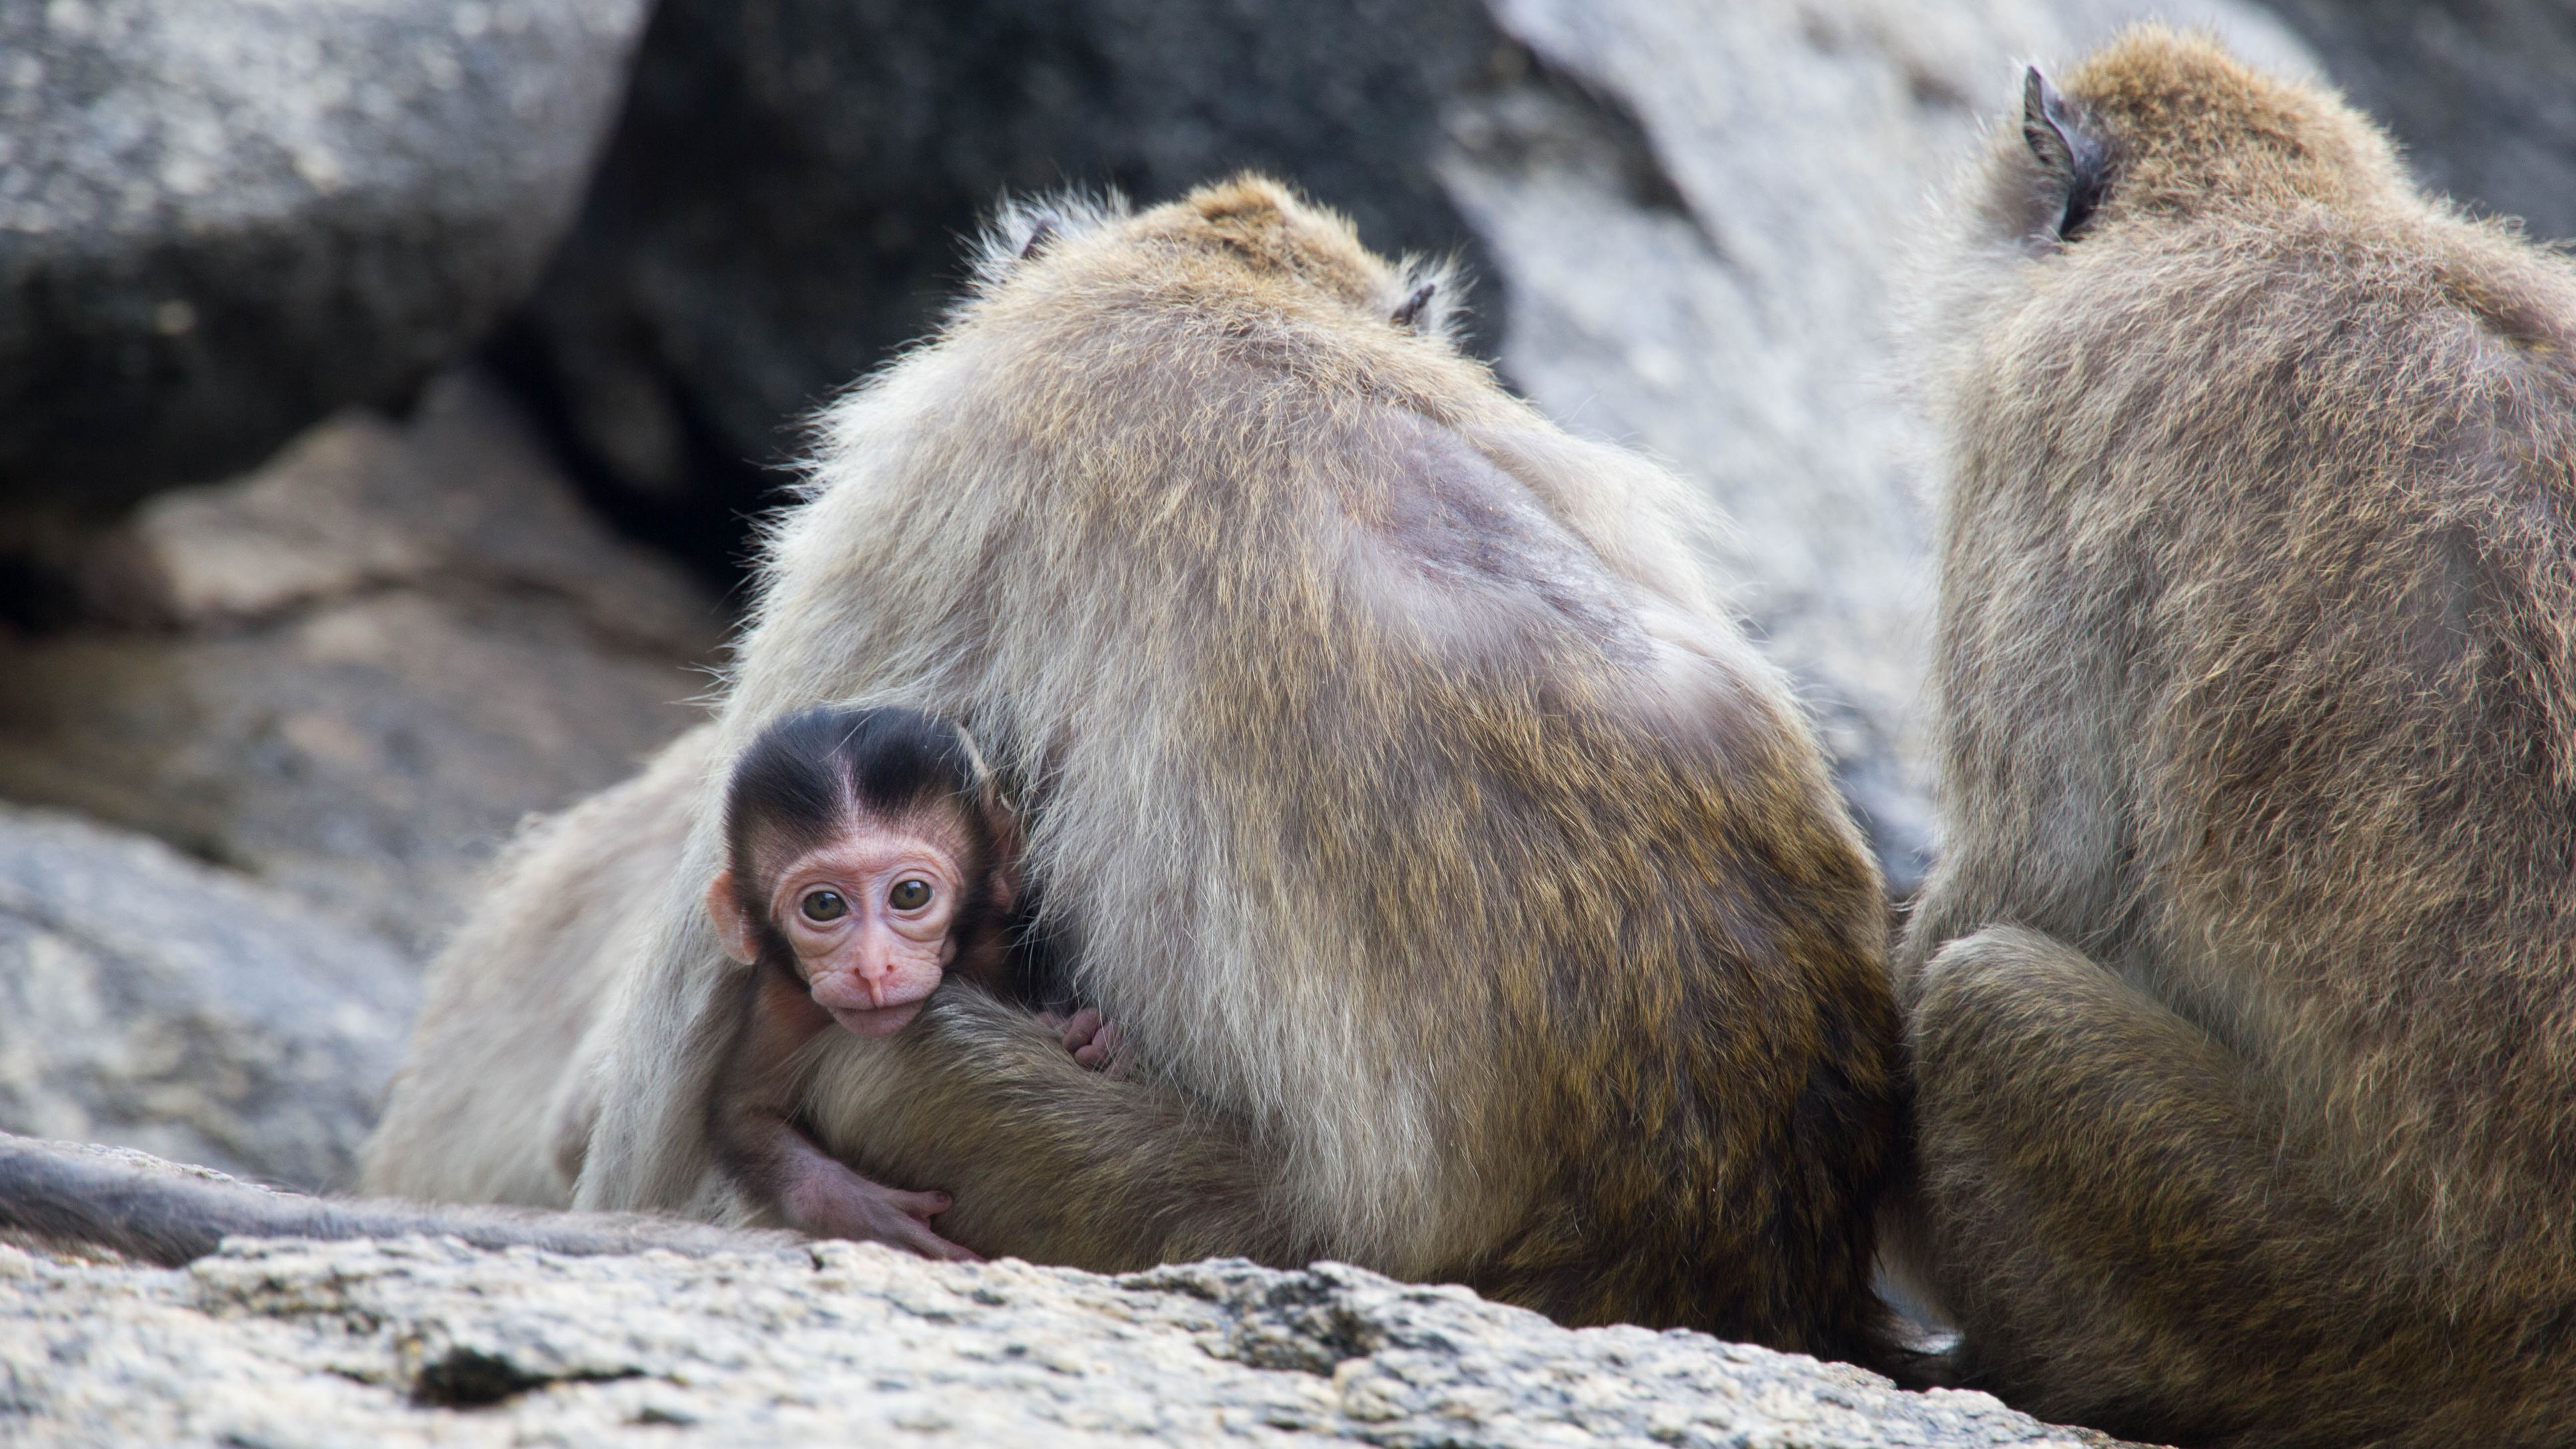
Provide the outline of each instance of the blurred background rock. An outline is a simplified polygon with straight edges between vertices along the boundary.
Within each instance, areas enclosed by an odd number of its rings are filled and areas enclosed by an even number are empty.
[[[399,401],[519,301],[575,209],[597,147],[612,122],[647,0],[8,0],[0,5],[0,415],[0,497],[66,506],[110,507],[156,485],[208,479],[255,462],[296,430],[343,403]]]
[[[801,417],[934,322],[961,277],[960,242],[1004,193],[1111,186],[1148,202],[1245,166],[1274,171],[1349,214],[1379,250],[1455,253],[1474,276],[1472,344],[1560,422],[1652,451],[1705,485],[1739,525],[1724,563],[1762,643],[1797,678],[1900,893],[1934,850],[1919,705],[1926,631],[1924,440],[1885,361],[1901,258],[1935,188],[2032,60],[2058,64],[2142,14],[2213,26],[2263,64],[2327,74],[2394,128],[2429,183],[2555,237],[2576,229],[2576,14],[2549,0],[953,0],[0,0],[0,799],[42,809],[0,813],[0,1128],[122,1141],[301,1186],[337,1180],[394,1059],[420,968],[515,822],[613,781],[691,718],[737,585],[747,518],[774,501]]]

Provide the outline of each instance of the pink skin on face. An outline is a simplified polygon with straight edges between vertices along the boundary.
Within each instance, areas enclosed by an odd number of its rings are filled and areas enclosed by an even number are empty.
[[[954,821],[934,816],[861,824],[833,841],[785,864],[766,906],[787,939],[812,1000],[845,1029],[864,1036],[889,1036],[910,1022],[956,960],[955,914],[963,898],[965,841]],[[1079,1064],[1114,1078],[1126,1076],[1121,1033],[1093,1007],[1067,1014],[1041,1013],[1038,1020],[1060,1038]],[[742,913],[730,870],[712,882],[706,904],[731,956],[746,965],[757,961],[758,926]],[[1006,875],[988,883],[995,907],[1008,907],[1011,891]]]
[[[888,1036],[909,1023],[938,985],[957,952],[951,929],[965,890],[959,843],[910,822],[865,825],[791,861],[779,873],[767,908],[789,943],[812,997],[841,1027],[863,1036]],[[754,926],[732,907],[730,872],[710,892],[709,901],[730,954],[745,964],[758,959]]]

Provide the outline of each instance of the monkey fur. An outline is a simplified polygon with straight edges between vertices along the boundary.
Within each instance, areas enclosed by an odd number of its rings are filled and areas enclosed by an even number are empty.
[[[525,846],[468,935],[489,954],[446,956],[430,985],[435,1010],[370,1152],[371,1172],[435,1195],[494,1181],[538,1146],[481,1142],[487,1123],[572,1143],[582,1207],[728,1213],[703,1126],[735,976],[692,889],[721,866],[720,767],[776,718],[820,701],[906,704],[967,725],[1026,810],[1025,870],[1069,948],[1075,989],[1124,1033],[1128,1079],[1083,1070],[1029,1012],[945,988],[895,1037],[823,1042],[809,1119],[832,1152],[871,1178],[955,1195],[940,1229],[976,1250],[1112,1270],[1221,1252],[1288,1264],[1328,1255],[1417,1280],[1454,1280],[1573,1323],[1677,1324],[1835,1357],[1874,1355],[1883,1319],[1870,1285],[1874,1208],[1896,1162],[1901,1092],[1880,883],[1793,698],[1721,607],[1696,542],[1713,526],[1680,479],[1621,450],[1567,436],[1503,391],[1449,339],[1447,279],[1367,253],[1345,221],[1249,177],[1143,212],[1072,205],[1007,215],[944,333],[872,378],[826,415],[804,500],[776,525],[719,722],[630,786]],[[451,1064],[483,1055],[464,1023],[526,1011],[532,969],[616,984],[584,1017],[508,1030],[581,1041],[579,1078],[542,1113],[494,1105]],[[648,948],[606,965],[554,932],[651,913]],[[593,824],[631,806],[659,811],[632,850]],[[616,902],[539,898],[531,879],[604,891],[660,881]]]
[[[481,900],[426,972],[423,1006],[377,1124],[361,1148],[359,1186],[367,1194],[391,1198],[568,1209],[598,1106],[595,1075],[615,1016],[609,1009],[650,947],[655,907],[670,893],[704,889],[675,876],[700,791],[722,770],[715,728],[706,724],[681,735],[636,776],[525,830],[503,855]]]
[[[1970,190],[1924,337],[1926,385],[1947,434],[1938,661],[1946,845],[1898,953],[1917,1089],[1922,1239],[1935,1292],[1960,1325],[1959,1376],[2042,1416],[2179,1445],[2563,1445],[2576,1441],[2576,519],[2576,264],[2419,193],[2380,132],[2324,90],[2257,76],[2207,40],[2147,28],[2121,38],[2054,87],[2032,73],[2019,127],[2000,130]]]

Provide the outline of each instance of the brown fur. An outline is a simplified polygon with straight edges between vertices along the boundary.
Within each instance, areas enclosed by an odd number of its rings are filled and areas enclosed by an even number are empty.
[[[379,1122],[361,1151],[360,1190],[377,1196],[568,1208],[597,1103],[588,1066],[604,1048],[593,1032],[648,945],[658,900],[693,887],[673,878],[702,782],[716,773],[714,728],[702,726],[665,748],[647,771],[527,830],[497,865],[493,886],[428,971],[423,1008]]]
[[[1086,1072],[1024,1015],[950,991],[893,1040],[827,1034],[811,1117],[826,1144],[874,1179],[956,1194],[939,1226],[976,1250],[1111,1268],[1226,1251],[1284,1263],[1329,1254],[1416,1279],[1456,1279],[1571,1321],[1685,1324],[1817,1353],[1863,1355],[1877,1344],[1869,1217],[1894,1152],[1896,1014],[1883,974],[1880,886],[1791,697],[1722,611],[1691,543],[1700,518],[1684,484],[1632,456],[1559,433],[1453,349],[1417,275],[1372,257],[1341,220],[1249,179],[1140,214],[1082,209],[1006,222],[976,291],[940,338],[869,382],[829,417],[808,501],[780,524],[720,728],[726,756],[784,712],[823,700],[911,705],[968,725],[1027,814],[1027,871],[1076,953],[1076,991],[1121,1027],[1131,1079]],[[667,890],[661,933],[611,1013],[580,1203],[716,1211],[702,1119],[733,982],[690,891]],[[704,794],[677,879],[708,879],[721,862]],[[506,961],[462,966],[512,992]]]
[[[2378,131],[2326,93],[2256,76],[2208,42],[2148,29],[2123,38],[2066,79],[2065,94],[2111,148],[2108,190],[2092,220],[2062,245],[2047,229],[2064,194],[2010,125],[1995,137],[1931,328],[1930,384],[1948,433],[1939,667],[1949,841],[1903,944],[1933,1281],[1961,1324],[1963,1376],[2039,1414],[2186,1445],[2562,1445],[2576,1440],[2576,530],[2576,266],[2417,193]]]

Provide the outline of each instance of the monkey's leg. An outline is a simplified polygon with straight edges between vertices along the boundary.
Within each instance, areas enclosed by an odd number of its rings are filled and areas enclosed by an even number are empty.
[[[981,1254],[1120,1272],[1224,1252],[1293,1267],[1323,1248],[1300,1235],[1277,1205],[1275,1157],[1244,1124],[1146,1076],[1127,1081],[1083,1066],[1036,1016],[971,990],[943,989],[914,1023],[892,1039],[826,1038],[807,1115],[824,1147],[874,1178],[949,1193],[956,1204],[939,1218],[940,1231]]]
[[[2390,1427],[2367,1413],[2375,1371],[2388,1383],[2386,1356],[2455,1351],[2407,1333],[2409,1315],[2375,1274],[2368,1243],[2388,1229],[2318,1190],[2278,1148],[2282,1133],[2240,1064],[2202,1031],[2071,948],[2037,932],[1995,928],[1951,943],[1924,970],[1911,1016],[1921,1162],[1939,1290],[1961,1325],[1961,1381],[1996,1391],[2032,1412],[2160,1441],[2215,1442],[2261,1430],[2263,1443],[2339,1442],[2359,1423]]]

